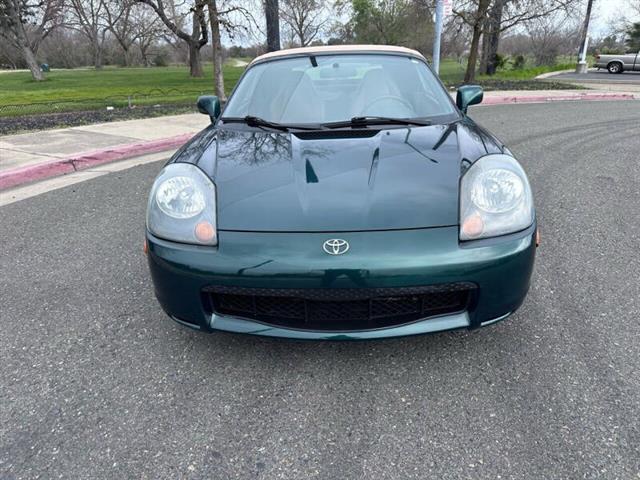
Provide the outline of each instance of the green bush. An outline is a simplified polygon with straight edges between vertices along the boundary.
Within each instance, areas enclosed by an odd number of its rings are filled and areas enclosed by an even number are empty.
[[[520,54],[515,57],[513,61],[513,65],[512,66],[513,70],[523,70],[526,62],[526,58],[524,56]]]
[[[507,65],[508,57],[504,55],[498,53],[497,55],[496,53],[496,60],[495,67],[496,65],[496,70],[504,70]]]
[[[169,66],[169,60],[167,55],[164,52],[162,53],[157,54],[154,60],[154,65],[157,67],[165,67]]]

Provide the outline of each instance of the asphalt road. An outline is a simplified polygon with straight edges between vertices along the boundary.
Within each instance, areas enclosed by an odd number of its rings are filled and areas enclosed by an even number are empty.
[[[595,83],[618,84],[640,85],[640,72],[632,71],[626,71],[621,74],[611,74],[605,69],[598,70],[590,70],[587,74],[564,73],[548,77],[549,80],[560,81],[578,81],[582,83]]]
[[[576,478],[640,479],[640,235],[639,102],[613,102],[476,107],[471,115],[504,139],[528,170],[535,192],[543,241],[530,294],[520,311],[507,321],[485,329],[375,342],[353,343],[303,343],[225,334],[206,335],[178,326],[165,317],[155,301],[141,248],[146,195],[159,163],[110,174],[0,208],[0,314],[0,479],[31,478],[365,479]]]

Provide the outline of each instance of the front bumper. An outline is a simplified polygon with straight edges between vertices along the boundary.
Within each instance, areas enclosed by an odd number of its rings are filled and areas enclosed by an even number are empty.
[[[203,331],[223,331],[302,339],[368,339],[401,336],[462,328],[474,328],[503,319],[519,307],[528,291],[535,255],[535,224],[526,230],[512,235],[459,244],[457,227],[393,231],[332,233],[291,233],[219,232],[219,246],[215,248],[166,242],[147,233],[149,264],[157,298],[165,311],[178,322]],[[216,314],[207,309],[203,290],[211,286],[281,289],[321,288],[334,289],[412,287],[462,282],[477,284],[477,292],[467,311],[380,329],[338,332],[284,328],[248,319]],[[333,237],[344,238],[351,245],[347,254],[335,256],[326,254],[322,249],[323,241]]]

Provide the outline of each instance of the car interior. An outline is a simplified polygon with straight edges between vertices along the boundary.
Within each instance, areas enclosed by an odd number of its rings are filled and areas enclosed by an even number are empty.
[[[362,58],[352,59],[329,58],[323,59],[319,57],[315,67],[307,57],[270,62],[254,67],[263,70],[247,83],[250,95],[244,95],[246,106],[235,106],[234,110],[245,111],[244,115],[252,115],[276,122],[287,123],[312,123],[342,121],[359,116],[381,116],[405,118],[414,118],[448,114],[453,110],[450,103],[442,99],[446,94],[424,65],[417,61],[399,57],[390,65],[386,62],[373,61],[369,62]]]

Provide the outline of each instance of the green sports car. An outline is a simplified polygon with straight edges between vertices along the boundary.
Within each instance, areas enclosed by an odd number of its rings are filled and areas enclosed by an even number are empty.
[[[262,55],[250,63],[222,112],[217,97],[199,97],[198,109],[211,117],[211,125],[196,135],[169,160],[154,182],[148,202],[145,245],[156,295],[163,309],[178,323],[206,332],[223,331],[302,339],[373,339],[483,326],[505,319],[521,305],[528,291],[537,242],[536,219],[531,189],[526,174],[507,148],[466,115],[468,106],[482,101],[482,90],[476,86],[461,86],[454,102],[420,53],[405,48],[377,46],[341,46],[292,49]]]

